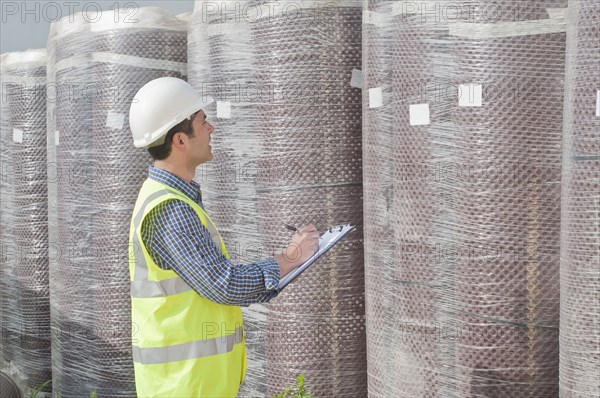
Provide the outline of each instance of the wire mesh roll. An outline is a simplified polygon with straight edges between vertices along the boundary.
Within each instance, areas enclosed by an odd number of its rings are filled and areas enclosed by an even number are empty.
[[[527,22],[520,22],[526,28],[508,34],[490,35],[485,24],[469,33],[452,35],[452,51],[456,64],[456,79],[482,84],[485,104],[481,107],[455,107],[452,112],[453,120],[459,127],[456,142],[458,163],[472,166],[473,175],[458,180],[454,197],[457,217],[455,228],[457,240],[461,245],[474,249],[474,253],[464,253],[457,258],[456,270],[456,319],[460,329],[470,331],[457,339],[457,378],[459,393],[486,396],[553,396],[557,395],[558,355],[560,200],[562,123],[565,44],[564,21],[532,13],[526,19],[555,25],[556,31],[548,33],[527,30]],[[536,3],[540,8],[561,5],[549,1]]]
[[[116,18],[112,14],[68,36],[54,39],[58,48],[65,43],[70,50],[83,46],[73,62],[56,59],[58,80],[64,65],[73,66],[68,75],[71,79],[79,73],[86,77],[88,97],[65,105],[59,102],[56,113],[57,129],[61,131],[57,151],[57,161],[62,169],[79,166],[75,178],[58,180],[58,197],[74,194],[73,202],[65,201],[58,206],[58,230],[80,235],[59,235],[59,247],[66,245],[74,248],[68,259],[62,258],[57,266],[63,270],[63,275],[57,275],[57,289],[69,279],[76,285],[77,292],[86,294],[77,298],[69,315],[62,313],[62,307],[57,309],[57,321],[78,325],[86,332],[79,339],[80,346],[74,353],[72,347],[65,345],[66,337],[57,337],[58,351],[56,365],[62,383],[54,388],[64,396],[82,396],[94,390],[101,396],[135,396],[131,343],[130,287],[127,260],[128,235],[131,216],[139,188],[146,177],[150,159],[146,151],[134,149],[128,125],[129,108],[136,91],[151,80],[166,76],[186,78],[187,24],[156,7],[139,8],[135,24],[127,20],[130,10],[119,10]],[[66,135],[62,133],[62,123],[85,124],[92,135],[76,141],[77,130],[68,130]],[[88,197],[82,198],[75,189],[83,180]],[[76,362],[64,358],[79,358],[84,352],[93,354]],[[80,372],[85,372],[87,383],[77,382]],[[76,165],[74,155],[90,161]],[[71,112],[85,108],[89,113]]]
[[[569,12],[567,22],[567,62],[564,131],[561,258],[560,283],[561,288],[560,317],[560,397],[600,396],[600,314],[598,295],[600,288],[599,222],[600,218],[600,124],[600,15],[600,3],[592,0],[571,0],[569,4]]]
[[[366,234],[365,239],[369,358],[369,393],[373,396],[420,396],[424,397],[471,396],[556,396],[558,297],[557,263],[559,230],[562,75],[564,68],[564,24],[545,10],[562,2],[495,2],[493,18],[489,14],[490,4],[469,1],[424,3],[369,1],[364,28],[365,40],[374,48],[365,57],[365,110],[365,184],[374,191],[365,201]],[[483,106],[464,106],[463,90],[474,83],[483,85]],[[532,35],[526,28],[542,25],[552,27]],[[380,104],[375,104],[373,89],[381,89]],[[529,19],[546,21],[522,22]]]
[[[15,357],[16,344],[13,342],[17,336],[16,332],[9,330],[8,316],[10,309],[16,307],[16,298],[12,293],[11,287],[14,278],[11,274],[15,267],[16,260],[14,235],[13,192],[14,174],[11,165],[11,160],[13,151],[12,138],[13,134],[10,121],[10,114],[11,108],[7,97],[9,85],[5,83],[5,61],[9,54],[2,54],[0,60],[0,76],[2,84],[0,84],[1,95],[0,108],[0,160],[1,164],[0,195],[0,236],[1,253],[0,262],[0,316],[0,369],[6,369],[9,365],[11,358]]]
[[[264,259],[266,251],[262,247],[259,231],[256,184],[257,160],[261,150],[258,132],[260,120],[256,112],[257,93],[259,85],[252,73],[255,58],[254,43],[251,33],[251,23],[230,14],[222,18],[219,12],[210,12],[215,3],[198,1],[190,23],[188,46],[189,82],[203,95],[210,95],[218,101],[231,103],[231,118],[222,117],[211,120],[216,130],[211,139],[214,156],[213,161],[199,166],[195,178],[201,185],[204,206],[210,214],[226,244],[232,261],[236,263],[248,263]],[[243,309],[245,338],[248,366],[245,380],[238,395],[242,397],[267,396],[265,342],[264,326],[268,312],[266,305],[256,304]],[[238,6],[242,8],[252,6],[253,1],[227,2],[224,7]]]
[[[2,276],[0,279],[0,368],[4,369],[8,360],[11,355],[9,351],[8,338],[7,324],[4,315],[5,311],[4,306],[11,304],[11,297],[7,294],[10,290],[6,282],[8,278],[6,275],[9,268],[13,269],[13,258],[10,254],[14,246],[12,228],[12,220],[10,217],[10,201],[12,189],[12,173],[8,173],[8,159],[10,155],[9,149],[11,149],[12,133],[10,126],[10,107],[6,98],[7,85],[0,84],[0,133],[0,225],[3,225],[0,229],[0,272]],[[9,54],[2,54],[0,57],[0,77],[4,76],[4,61]]]
[[[364,77],[363,96],[363,164],[365,279],[365,296],[369,395],[377,397],[401,396],[396,379],[399,372],[398,367],[403,359],[398,358],[397,350],[393,349],[397,340],[397,320],[389,314],[394,310],[396,303],[395,292],[386,286],[396,268],[396,262],[394,250],[393,231],[389,218],[394,212],[390,195],[393,188],[393,182],[391,173],[393,157],[391,107],[386,105],[368,110],[369,96],[369,88],[381,88],[383,97],[388,99],[391,94],[391,86],[385,83],[389,81],[391,74],[391,39],[391,24],[370,24],[363,22],[363,73]],[[365,18],[372,12],[376,12],[378,16],[392,11],[390,2],[370,1],[365,7]]]
[[[104,393],[114,395],[121,391],[132,390],[131,332],[129,271],[122,266],[127,262],[128,237],[131,216],[140,186],[146,178],[150,157],[147,152],[133,147],[128,123],[129,107],[136,92],[147,82],[160,77],[169,76],[186,79],[187,35],[186,25],[160,9],[146,8],[141,10],[137,24],[117,25],[112,24],[101,31],[95,31],[92,39],[93,47],[97,54],[106,54],[92,65],[93,78],[106,85],[94,95],[93,112],[93,151],[99,173],[94,184],[93,195],[98,212],[94,218],[93,245],[98,248],[99,264],[103,264],[96,276],[98,290],[94,299],[97,316],[95,329],[99,337],[97,357],[103,365],[102,376],[108,388]]]
[[[89,395],[95,378],[91,370],[96,368],[92,341],[94,320],[93,303],[90,294],[90,271],[94,262],[89,249],[92,238],[91,212],[93,208],[92,189],[89,174],[95,167],[92,154],[92,105],[91,98],[84,88],[94,81],[90,77],[91,56],[89,24],[82,14],[77,14],[72,19],[66,18],[52,25],[48,43],[49,60],[48,65],[48,79],[49,83],[48,108],[49,222],[51,245],[50,278],[52,326],[53,389],[63,396],[74,396]]]
[[[7,300],[3,300],[3,322],[9,343],[3,346],[5,365],[4,371],[14,372],[15,380],[21,382],[26,391],[51,380],[49,282],[47,212],[46,134],[46,50],[30,50],[22,53],[11,53],[5,56],[2,67],[2,82],[8,110],[8,131],[4,132],[13,140],[3,142],[10,153],[4,160],[7,174],[11,174],[12,184],[8,191],[9,197],[3,204],[3,212],[10,212],[10,226],[10,255],[9,264],[2,270],[4,286],[3,294]]]
[[[213,3],[197,1],[190,31],[190,80],[197,89],[205,89],[219,101],[231,103],[231,117],[218,119],[213,137],[215,157],[211,165],[200,169],[204,200],[232,252],[240,262],[256,260],[270,256],[288,242],[290,237],[283,224],[300,225],[313,221],[321,231],[329,225],[349,221],[362,227],[361,196],[360,93],[349,85],[352,68],[360,64],[360,9],[355,2],[318,2],[291,15],[275,11],[277,6],[254,1],[221,3],[216,10]],[[308,387],[317,396],[365,396],[366,390],[362,257],[362,232],[360,227],[348,240],[305,275],[300,286],[291,286],[268,306],[252,306],[244,311],[249,371],[239,396],[267,396],[283,390],[301,373],[305,373]]]
[[[265,244],[268,240],[282,247],[289,239],[289,235],[281,225],[284,219],[294,226],[313,222],[321,232],[329,226],[349,220],[360,227],[339,248],[304,277],[301,285],[291,286],[270,305],[267,323],[267,381],[270,393],[280,390],[299,373],[304,372],[312,392],[318,396],[364,396],[366,391],[362,250],[362,183],[360,128],[360,92],[349,85],[352,69],[359,66],[361,58],[361,11],[356,2],[319,3],[302,10],[302,15],[276,14],[254,24],[252,28],[257,54],[256,77],[264,85],[274,89],[273,101],[257,105],[257,110],[262,122],[259,131],[263,145],[258,164],[261,171],[258,176],[260,230]]]
[[[436,171],[442,165],[451,163],[453,154],[451,143],[454,126],[449,116],[452,98],[436,95],[437,88],[449,85],[451,65],[447,58],[448,24],[437,19],[423,19],[419,13],[401,13],[394,2],[370,2],[365,10],[364,39],[370,49],[363,60],[365,79],[364,113],[365,121],[364,135],[365,219],[366,283],[369,354],[369,394],[376,397],[400,396],[423,397],[450,396],[451,388],[446,381],[452,368],[445,356],[452,356],[453,342],[442,338],[442,328],[451,324],[446,317],[448,304],[443,294],[453,289],[444,279],[452,265],[451,260],[437,256],[435,251],[448,246],[449,225],[452,221],[452,207],[448,198],[451,192],[450,184],[436,177]],[[428,103],[431,117],[437,121],[428,125],[411,125],[411,105]],[[373,98],[373,91],[379,91],[380,105]]]

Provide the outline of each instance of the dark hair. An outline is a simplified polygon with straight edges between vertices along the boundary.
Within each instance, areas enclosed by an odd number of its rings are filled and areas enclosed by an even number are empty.
[[[189,119],[185,119],[181,122],[169,130],[166,136],[163,144],[156,146],[148,148],[148,151],[154,160],[164,160],[170,155],[172,147],[172,140],[175,133],[181,132],[185,134],[189,137],[193,136],[194,133],[192,123],[194,119],[195,114]]]

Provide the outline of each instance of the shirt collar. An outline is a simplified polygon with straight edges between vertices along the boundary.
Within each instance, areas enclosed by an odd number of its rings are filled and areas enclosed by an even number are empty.
[[[181,192],[196,202],[201,200],[200,185],[196,182],[192,180],[189,183],[177,176],[165,170],[159,169],[149,165],[148,175],[150,179],[168,186]]]

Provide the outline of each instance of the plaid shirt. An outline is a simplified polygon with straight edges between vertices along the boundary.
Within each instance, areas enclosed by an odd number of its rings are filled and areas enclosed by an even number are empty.
[[[253,303],[267,302],[277,296],[280,270],[277,262],[273,258],[247,265],[235,265],[225,258],[217,246],[191,206],[180,200],[168,200],[153,208],[143,222],[141,232],[143,242],[155,263],[164,269],[170,269],[174,271],[200,295],[217,303],[228,305],[247,306]],[[202,204],[199,184],[194,181],[188,182],[166,171],[149,166],[149,178],[179,191],[187,196],[204,208]]]

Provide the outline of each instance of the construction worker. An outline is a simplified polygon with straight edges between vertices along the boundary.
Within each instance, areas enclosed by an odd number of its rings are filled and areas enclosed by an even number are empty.
[[[149,176],[141,188],[133,213],[130,232],[129,264],[131,278],[133,359],[138,397],[235,397],[245,374],[246,362],[241,306],[269,301],[277,296],[279,279],[313,255],[318,246],[318,232],[312,224],[298,230],[285,251],[272,258],[246,265],[233,265],[217,229],[204,209],[198,184],[192,180],[197,166],[214,158],[210,142],[214,127],[206,120],[205,107],[213,101],[210,97],[203,98],[185,81],[170,77],[164,77],[149,82],[139,90],[131,104],[129,119],[135,147],[147,149],[155,161],[149,169]]]

